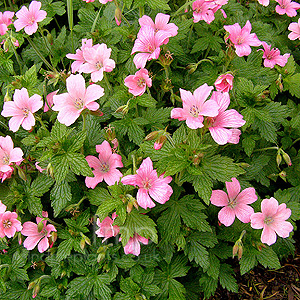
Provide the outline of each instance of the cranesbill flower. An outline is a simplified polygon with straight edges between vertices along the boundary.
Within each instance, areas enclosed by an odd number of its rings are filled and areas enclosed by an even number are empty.
[[[291,215],[291,209],[287,208],[285,203],[278,205],[278,201],[272,197],[269,199],[264,199],[261,204],[261,212],[252,214],[250,218],[251,220],[251,227],[255,229],[263,229],[261,237],[261,241],[266,244],[271,245],[275,243],[277,238],[276,234],[283,238],[288,238],[289,234],[293,229],[292,223],[286,221]]]
[[[274,68],[274,67],[276,64],[282,67],[284,67],[287,62],[289,57],[290,57],[290,54],[288,54],[280,55],[280,51],[276,48],[272,48],[271,50],[271,45],[269,45],[265,42],[262,42],[263,48],[265,49],[258,49],[263,51],[264,65],[265,67]]]
[[[212,3],[214,2],[203,0],[197,0],[192,3],[193,14],[193,18],[194,18],[193,22],[196,23],[200,21],[200,20],[204,20],[205,22],[209,24],[215,19],[213,10],[212,10],[216,5]]]
[[[122,178],[121,181],[124,185],[131,185],[139,187],[136,198],[138,205],[145,209],[154,207],[155,205],[151,198],[152,198],[159,203],[163,204],[168,201],[173,192],[172,188],[169,184],[172,180],[171,175],[164,178],[163,174],[158,177],[156,170],[153,169],[153,163],[149,157],[144,159],[138,170],[137,170],[135,175],[128,175]]]
[[[99,108],[99,104],[95,101],[104,95],[104,89],[98,85],[94,84],[90,85],[86,88],[85,85],[85,81],[82,75],[79,74],[75,75],[71,74],[66,81],[66,85],[68,93],[53,96],[54,105],[51,109],[55,111],[59,111],[57,118],[59,122],[68,126],[74,123],[80,115],[84,109],[95,111]]]
[[[221,74],[216,80],[214,84],[217,90],[218,91],[225,92],[229,92],[229,90],[232,90],[233,86],[233,81],[234,77],[232,74],[228,73],[224,74]]]
[[[248,20],[243,28],[242,29],[238,23],[236,23],[232,25],[225,25],[224,28],[228,33],[229,31],[229,35],[226,39],[230,39],[231,41],[234,45],[236,50],[236,54],[240,57],[244,56],[248,56],[251,52],[251,47],[249,46],[257,46],[261,45],[261,42],[257,37],[255,33],[250,34],[252,27],[250,21]]]
[[[193,94],[189,91],[183,90],[185,89],[180,89],[180,93],[183,104],[183,108],[176,108],[172,109],[171,114],[171,118],[177,119],[180,121],[186,120],[186,123],[189,128],[194,129],[200,128],[204,126],[202,121],[204,120],[203,116],[215,117],[218,113],[219,105],[213,100],[206,100],[210,94],[213,89],[214,88],[207,85],[208,84],[204,84],[195,90]]]
[[[28,10],[27,7],[23,6],[16,14],[17,19],[14,23],[14,25],[16,29],[16,31],[19,31],[24,28],[25,32],[29,35],[31,35],[36,32],[38,28],[38,24],[37,23],[42,21],[46,18],[47,12],[43,10],[40,10],[42,3],[37,1],[32,1],[29,6]]]
[[[1,214],[0,212],[0,237],[3,238],[6,236],[9,238],[13,237],[15,233],[20,231],[22,230],[22,226],[20,221],[18,220],[17,219],[18,216],[16,212],[13,212],[7,211]]]
[[[295,2],[293,2],[290,0],[275,0],[279,5],[276,6],[275,9],[277,13],[281,15],[286,14],[290,17],[293,17],[297,15],[297,11],[300,7],[300,4]]]
[[[112,225],[114,221],[117,216],[115,212],[112,214],[112,218],[108,217],[106,217],[101,223],[98,217],[97,222],[98,227],[99,225],[99,229],[95,231],[96,235],[99,237],[104,237],[104,239],[102,241],[102,243],[106,241],[109,238],[115,236],[119,233],[119,226],[115,225],[114,226]]]
[[[12,19],[14,15],[14,12],[9,11],[2,12],[0,12],[0,35],[4,35],[8,30],[8,27],[11,23],[12,25]]]
[[[94,189],[96,185],[104,180],[108,185],[114,185],[123,175],[117,168],[123,167],[122,158],[119,154],[113,153],[110,145],[106,140],[100,145],[96,145],[96,150],[99,154],[98,158],[91,156],[87,156],[86,159],[90,167],[94,169],[93,171],[94,177],[86,177],[85,181],[86,187]]]
[[[141,69],[134,74],[136,75],[130,75],[125,78],[124,83],[129,89],[129,92],[133,94],[135,96],[139,96],[143,94],[146,90],[147,85],[149,87],[153,86],[152,85],[152,79],[149,77],[147,69]]]
[[[242,126],[246,123],[243,119],[243,116],[233,109],[226,110],[230,103],[229,93],[213,92],[211,99],[216,101],[219,106],[218,116],[212,118],[212,117],[207,118],[210,133],[212,137],[218,145],[223,145],[227,143],[232,143],[237,144],[239,141],[240,130],[235,129]]]
[[[265,7],[269,5],[269,0],[258,0],[258,1],[261,5],[265,6]]]
[[[130,237],[130,238],[127,244],[125,245],[124,250],[125,254],[132,254],[136,256],[138,256],[140,253],[140,242],[147,246],[148,242],[148,239],[141,236],[136,233],[135,233],[133,237]]]
[[[4,103],[3,110],[1,115],[5,117],[13,117],[9,121],[9,128],[14,132],[18,131],[20,124],[26,130],[30,130],[35,124],[35,119],[33,114],[37,111],[43,106],[43,102],[40,95],[35,94],[29,98],[28,92],[26,88],[22,88],[21,90],[16,89],[13,97],[13,101],[8,101]]]
[[[289,33],[288,37],[291,41],[292,40],[300,39],[300,19],[299,17],[298,22],[293,22],[289,24],[288,30],[292,31],[290,32],[292,33]]]
[[[30,222],[31,221],[26,222],[23,224],[23,228],[21,232],[22,235],[27,236],[23,244],[24,246],[27,250],[31,250],[35,248],[37,244],[38,246],[38,250],[41,254],[42,253],[48,249],[50,245],[48,238],[52,237],[51,236],[51,232],[56,232],[57,231],[53,224],[48,224],[47,226],[47,220],[43,220],[42,218],[38,217],[36,217],[36,223]],[[45,218],[49,217],[47,212],[43,212],[43,217]],[[42,226],[38,226],[41,222]]]
[[[9,171],[5,172],[0,171],[0,175],[1,183],[5,180],[11,177],[14,170],[14,168],[11,168]]]
[[[223,190],[213,190],[210,201],[213,204],[219,207],[225,206],[219,211],[218,216],[219,221],[226,226],[232,225],[236,216],[241,222],[246,223],[250,222],[250,217],[254,212],[253,208],[248,205],[256,201],[257,197],[255,193],[255,189],[251,187],[247,188],[240,192],[241,189],[239,181],[235,178],[231,178],[232,182],[225,182],[228,195]]]
[[[94,46],[91,48],[87,47],[83,49],[83,57],[86,61],[80,66],[79,71],[85,73],[91,73],[91,78],[93,82],[101,81],[103,78],[103,72],[111,72],[115,67],[115,61],[109,58],[111,54],[111,48],[107,48],[106,44],[102,43]]]

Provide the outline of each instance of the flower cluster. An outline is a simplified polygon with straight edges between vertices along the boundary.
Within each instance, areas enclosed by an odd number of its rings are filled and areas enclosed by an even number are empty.
[[[12,238],[15,234],[17,232],[21,232],[22,228],[21,222],[17,219],[18,217],[17,213],[15,212],[6,211],[6,207],[0,200],[0,238],[4,238],[6,235],[8,238]]]

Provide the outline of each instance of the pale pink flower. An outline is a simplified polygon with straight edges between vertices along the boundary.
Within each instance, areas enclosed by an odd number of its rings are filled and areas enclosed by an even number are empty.
[[[124,248],[124,252],[127,256],[127,254],[132,254],[136,256],[138,256],[140,253],[140,242],[147,246],[148,242],[148,239],[141,236],[136,233],[135,233],[133,237],[130,237],[129,241],[128,242],[125,246]]]
[[[263,229],[262,233],[261,238],[262,243],[268,244],[269,246],[275,243],[277,238],[276,234],[283,238],[288,238],[289,234],[293,229],[292,223],[286,221],[291,215],[291,209],[287,208],[285,203],[278,205],[278,201],[272,197],[269,199],[264,199],[261,204],[261,213],[255,213],[251,215],[251,227],[255,229]]]
[[[281,15],[286,14],[290,17],[293,17],[297,15],[297,11],[300,7],[300,4],[295,2],[293,2],[290,0],[275,0],[279,5],[276,6],[275,9],[277,13]]]
[[[6,205],[2,203],[1,199],[0,202],[0,214],[3,214],[6,210]]]
[[[48,238],[52,237],[51,236],[51,232],[56,232],[57,231],[53,224],[48,224],[47,226],[47,220],[43,219],[39,217],[36,217],[36,223],[31,222],[29,221],[24,223],[22,231],[21,230],[22,235],[27,236],[27,237],[24,242],[24,246],[27,250],[31,250],[35,248],[38,243],[38,250],[41,254],[42,253],[48,249],[50,245]],[[43,217],[45,218],[49,217],[47,212],[43,212]],[[39,230],[38,225],[41,222],[43,227]]]
[[[106,140],[100,145],[96,145],[96,150],[99,154],[98,158],[91,156],[87,156],[86,159],[90,167],[95,169],[93,171],[94,177],[86,177],[85,181],[86,187],[94,189],[96,185],[104,180],[108,185],[114,185],[123,175],[117,168],[123,167],[122,158],[119,154],[113,153],[110,145]]]
[[[151,87],[152,85],[152,79],[149,77],[147,69],[141,69],[134,74],[136,75],[130,75],[125,78],[124,83],[129,89],[129,92],[135,96],[139,96],[143,94],[146,90],[146,86]]]
[[[172,176],[168,176],[164,178],[163,174],[158,177],[157,171],[153,169],[153,163],[149,157],[144,159],[138,170],[137,170],[135,175],[128,175],[122,178],[121,181],[124,185],[131,185],[139,187],[136,198],[138,205],[145,209],[154,207],[155,205],[150,196],[156,201],[161,204],[163,204],[168,201],[173,192],[172,188],[169,184],[172,180]]]
[[[229,92],[229,90],[232,90],[233,86],[233,81],[234,77],[233,75],[229,73],[224,73],[226,74],[221,74],[217,79],[214,84],[216,88],[217,91],[225,92]]]
[[[92,39],[82,39],[82,44],[81,48],[76,50],[76,54],[72,54],[70,53],[66,55],[67,58],[75,60],[71,65],[72,74],[80,70],[81,65],[85,63],[86,61],[84,57],[83,56],[83,50],[87,48],[91,48],[93,47],[92,43],[93,43]]]
[[[300,19],[299,17],[298,22],[293,22],[289,24],[288,30],[292,31],[290,32],[292,33],[289,33],[288,37],[291,41],[292,40],[300,39]]]
[[[96,0],[82,0],[85,1],[87,3],[91,3],[95,1]]]
[[[225,206],[219,211],[218,216],[219,221],[226,226],[232,225],[236,216],[241,222],[246,223],[250,222],[250,217],[254,212],[253,208],[246,204],[251,204],[257,200],[257,197],[255,193],[255,189],[251,187],[247,188],[240,192],[241,189],[239,181],[235,178],[231,178],[232,182],[226,182],[227,195],[223,190],[213,190],[210,201],[213,204],[219,207]]]
[[[229,93],[213,92],[211,99],[212,100],[216,101],[219,107],[218,115],[214,117],[210,117],[207,119],[208,123],[209,130],[213,139],[220,145],[223,145],[227,143],[232,143],[237,144],[239,141],[240,130],[235,129],[242,126],[246,123],[243,119],[243,116],[233,109],[226,110],[230,103]],[[233,129],[226,129],[228,128],[235,128]]]
[[[109,2],[112,2],[114,0],[100,0],[98,1],[102,4],[105,4]]]
[[[215,19],[214,15],[214,11],[212,9],[216,6],[213,2],[204,0],[197,0],[192,3],[193,14],[193,18],[194,18],[193,22],[196,23],[200,21],[200,20],[204,20],[205,22],[209,24]]]
[[[269,0],[258,0],[258,1],[261,5],[265,6],[265,7],[269,5]]]
[[[142,16],[139,20],[139,23],[141,27],[146,26],[150,26],[154,29],[156,33],[160,31],[164,31],[168,33],[169,37],[173,37],[177,35],[178,31],[178,27],[173,23],[168,24],[170,17],[171,16],[166,14],[160,13],[158,13],[155,18],[155,24],[153,21],[150,17],[146,15]],[[166,38],[163,44],[167,44],[170,38]]]
[[[112,214],[112,218],[108,217],[106,217],[101,223],[98,217],[97,222],[98,227],[99,225],[99,229],[95,231],[96,235],[99,237],[104,237],[104,239],[102,241],[102,243],[106,241],[109,238],[117,235],[118,233],[119,235],[119,226],[115,225],[114,226],[112,225],[114,221],[117,216],[115,212]]]
[[[64,93],[59,95],[54,95],[53,98],[54,105],[51,109],[55,111],[59,111],[57,118],[59,122],[68,126],[74,123],[80,115],[84,109],[95,111],[99,108],[99,104],[95,101],[104,95],[104,89],[96,84],[89,85],[86,89],[85,85],[85,81],[82,75],[79,74],[75,75],[71,74],[66,81],[66,85],[68,93]]]
[[[96,45],[91,48],[87,48],[87,47],[83,49],[83,55],[85,62],[80,66],[79,71],[85,73],[91,73],[91,78],[93,82],[101,81],[103,78],[103,72],[111,72],[115,67],[115,61],[109,58],[111,54],[111,48],[107,48],[106,44],[102,43]]]
[[[12,238],[16,232],[18,232],[22,230],[22,226],[20,221],[18,220],[17,219],[18,216],[16,212],[13,212],[7,211],[1,214],[0,212],[0,237],[3,238],[6,236],[9,238]]]
[[[2,12],[0,12],[0,35],[4,35],[8,30],[8,27],[11,23],[12,25],[12,19],[14,15],[14,12],[9,11]]]
[[[39,166],[39,162],[36,162],[35,165],[36,169],[41,173],[45,170],[47,170]]]
[[[288,54],[280,55],[280,51],[276,48],[272,48],[271,50],[271,45],[269,45],[265,42],[262,42],[262,45],[264,49],[258,49],[261,50],[264,52],[262,58],[264,58],[264,65],[265,67],[274,68],[274,67],[276,64],[282,67],[284,67],[286,64],[290,55],[291,54]]]
[[[180,89],[180,93],[183,104],[183,108],[176,108],[172,109],[171,114],[171,118],[181,121],[187,120],[186,121],[187,126],[192,129],[202,128],[204,126],[203,124],[204,116],[214,117],[217,116],[219,107],[217,103],[213,100],[206,100],[209,96],[214,87],[206,85],[208,84],[203,84],[195,90],[193,94],[189,91],[183,90],[185,89]]]
[[[44,112],[47,112],[49,109],[48,105],[50,105],[50,109],[53,105],[53,96],[57,94],[58,90],[54,91],[50,93],[46,96],[46,100],[44,106]]]
[[[0,172],[11,172],[13,169],[9,166],[13,163],[16,163],[20,161],[22,161],[23,152],[20,147],[15,147],[14,149],[14,145],[12,140],[10,136],[8,136],[4,137],[0,136]]]
[[[16,14],[17,19],[14,23],[14,25],[16,29],[16,31],[19,31],[24,28],[25,32],[29,35],[31,35],[36,32],[38,28],[38,24],[37,23],[42,21],[46,18],[47,12],[43,10],[40,10],[42,3],[37,1],[32,1],[29,6],[28,10],[27,7],[23,6]]]
[[[225,25],[224,28],[228,33],[229,31],[229,35],[226,39],[230,39],[231,41],[235,46],[236,51],[235,49],[236,54],[240,57],[244,56],[248,56],[251,52],[251,47],[249,46],[260,46],[261,42],[257,37],[255,33],[250,34],[252,27],[250,21],[248,20],[243,28],[242,29],[238,23],[236,23],[232,25]]]
[[[14,168],[11,168],[9,171],[5,172],[0,171],[0,177],[2,184],[4,180],[11,178],[12,174],[13,174]]]
[[[158,31],[156,34],[155,31],[152,27],[148,25],[143,25],[140,30],[135,41],[131,54],[138,52],[141,53],[136,54],[133,61],[137,69],[145,67],[147,61],[158,58],[160,53],[160,47],[164,42],[166,38],[170,37],[169,33],[165,31]]]
[[[43,102],[40,95],[35,94],[29,98],[28,92],[26,88],[22,88],[21,90],[16,89],[13,98],[14,101],[8,101],[4,103],[3,110],[1,115],[5,117],[13,117],[9,121],[9,128],[14,132],[18,131],[20,124],[26,130],[30,130],[35,124],[35,119],[33,114],[37,111],[43,106]]]

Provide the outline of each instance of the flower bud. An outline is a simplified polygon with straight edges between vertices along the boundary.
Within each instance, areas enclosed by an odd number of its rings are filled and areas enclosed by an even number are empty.
[[[50,45],[53,45],[53,38],[50,32],[46,35],[48,36],[46,37]]]
[[[129,215],[132,210],[133,206],[133,202],[129,202],[127,205],[127,209],[126,207],[127,211],[127,212]]]
[[[24,170],[19,167],[17,167],[18,171],[18,173],[19,177],[25,181],[27,180],[26,175],[24,171]]]
[[[279,174],[280,178],[286,182],[286,176],[287,176],[285,171],[281,171]]]
[[[154,131],[152,132],[145,137],[146,142],[147,141],[150,141],[156,139],[159,133],[159,131]]]
[[[276,158],[277,166],[279,167],[281,163],[282,159],[280,152],[278,151]]]
[[[291,160],[288,154],[284,152],[283,153],[282,155],[285,162],[286,162],[288,166],[291,166],[292,164]]]
[[[83,237],[80,242],[80,248],[83,250],[85,247],[85,240]]]
[[[35,287],[36,283],[36,281],[34,281],[30,282],[30,284],[28,286],[28,290],[33,289]]]
[[[52,163],[49,163],[46,169],[48,175],[50,175],[54,180],[53,168],[51,164]]]
[[[35,286],[33,290],[33,292],[32,297],[35,298],[40,290],[40,281],[38,281],[38,282]]]
[[[190,64],[185,68],[188,70],[188,74],[192,74],[193,73],[197,70],[198,64],[196,63],[192,63]]]
[[[4,98],[4,102],[7,102],[12,100],[8,92],[8,90],[7,90]]]
[[[121,10],[117,5],[115,12],[115,20],[117,25],[120,26],[121,22],[122,14]]]
[[[41,232],[43,230],[44,226],[43,221],[40,221],[38,224],[38,232]]]
[[[124,105],[123,105],[116,109],[118,110],[114,111],[117,113],[123,113],[123,115],[127,114],[129,110],[128,104]]]
[[[161,149],[167,139],[168,138],[164,135],[161,135],[156,141],[154,144],[154,149],[157,150]]]

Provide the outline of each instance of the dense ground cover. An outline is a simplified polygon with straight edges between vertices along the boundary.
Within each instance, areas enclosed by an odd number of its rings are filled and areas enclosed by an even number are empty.
[[[244,295],[243,299],[281,297],[288,299],[299,296],[299,270],[294,238],[300,216],[299,98],[300,94],[299,41],[300,37],[299,4],[288,0],[238,2],[234,0],[159,1],[137,0],[113,1],[46,0],[27,3],[1,2],[0,23],[0,87],[0,179],[0,299],[172,299],[210,299],[226,294],[230,300]],[[289,267],[290,278],[277,275]]]

